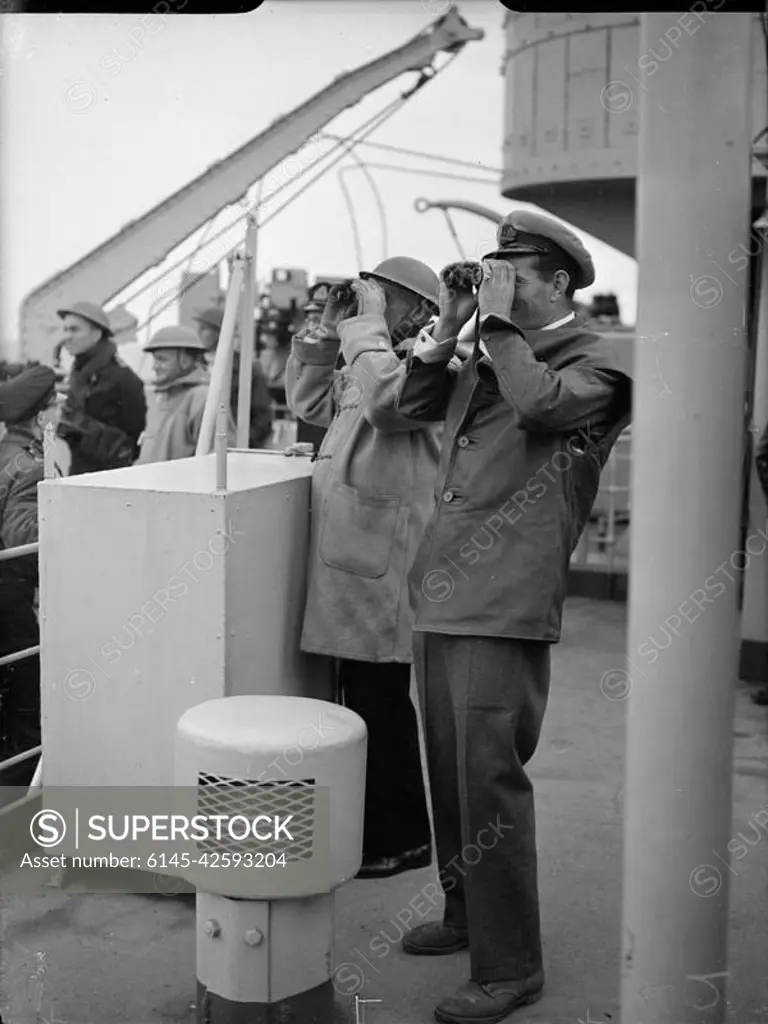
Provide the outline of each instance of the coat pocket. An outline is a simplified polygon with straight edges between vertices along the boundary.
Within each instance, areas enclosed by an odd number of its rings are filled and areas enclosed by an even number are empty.
[[[401,500],[399,496],[379,495],[362,496],[353,487],[337,482],[332,487],[324,504],[319,555],[327,566],[363,577],[375,579],[385,575],[390,565],[395,541]]]

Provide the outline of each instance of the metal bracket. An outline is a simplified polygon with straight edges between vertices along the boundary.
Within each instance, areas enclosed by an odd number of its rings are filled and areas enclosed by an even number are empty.
[[[382,999],[360,999],[359,994],[355,994],[355,1016],[356,1024],[364,1024],[364,1015],[360,1015],[360,1006],[370,1003],[381,1003]]]

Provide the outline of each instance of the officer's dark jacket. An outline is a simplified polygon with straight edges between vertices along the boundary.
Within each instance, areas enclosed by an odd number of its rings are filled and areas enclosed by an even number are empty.
[[[768,501],[768,425],[767,425],[758,444],[756,454],[756,469],[760,483],[767,501]]]
[[[70,476],[133,464],[139,452],[138,440],[145,427],[147,406],[143,382],[135,373],[118,359],[116,347],[112,341],[102,340],[91,351],[76,358],[69,380],[69,392],[62,414],[58,433],[67,441],[72,453]]]
[[[265,375],[255,358],[252,364],[250,425],[249,432],[249,446],[253,448],[263,447],[271,436],[273,423],[272,400],[269,392]],[[239,386],[240,356],[236,351],[233,357],[231,396],[230,400],[233,419],[237,423]]]
[[[436,506],[415,559],[410,579],[416,631],[558,641],[570,559],[596,498],[601,470],[619,433],[630,423],[631,384],[611,346],[578,319],[553,330],[520,331],[504,318],[486,318],[481,334],[490,354],[490,361],[477,349],[458,371],[442,363],[426,363],[411,354],[395,405],[398,414],[412,420],[445,420],[445,432],[435,494]]]
[[[0,443],[0,547],[9,548],[36,542],[38,538],[38,505],[37,486],[44,478],[43,446],[30,429],[21,425],[9,425]],[[0,563],[0,580],[7,585],[13,582],[15,595],[21,600],[32,600],[37,582],[37,557],[35,554]]]

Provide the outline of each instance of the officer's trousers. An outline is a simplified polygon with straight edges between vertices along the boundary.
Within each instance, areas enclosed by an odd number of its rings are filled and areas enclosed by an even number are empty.
[[[536,749],[549,692],[550,646],[547,642],[414,633],[414,654],[424,725],[440,881],[446,896],[444,922],[468,927],[472,981],[524,980],[542,969],[533,786],[524,768]]]

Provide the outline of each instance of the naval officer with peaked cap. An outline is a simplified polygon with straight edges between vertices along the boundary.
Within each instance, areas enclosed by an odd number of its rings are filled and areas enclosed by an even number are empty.
[[[592,257],[572,230],[544,215],[525,211],[509,214],[498,227],[497,248],[483,260],[483,279],[476,291],[452,291],[442,282],[438,322],[417,340],[397,402],[397,412],[410,420],[446,422],[434,506],[410,576],[415,612],[414,654],[423,709],[440,881],[446,898],[443,922],[416,926],[402,941],[406,953],[437,956],[469,947],[470,980],[436,1007],[435,1016],[444,1024],[489,1024],[540,998],[544,982],[540,928],[533,788],[525,769],[537,746],[550,686],[550,645],[558,641],[570,559],[596,499],[601,469],[631,413],[631,383],[612,348],[573,312],[573,292],[594,282]],[[450,363],[461,327],[475,314],[475,343],[472,355],[458,370]]]

